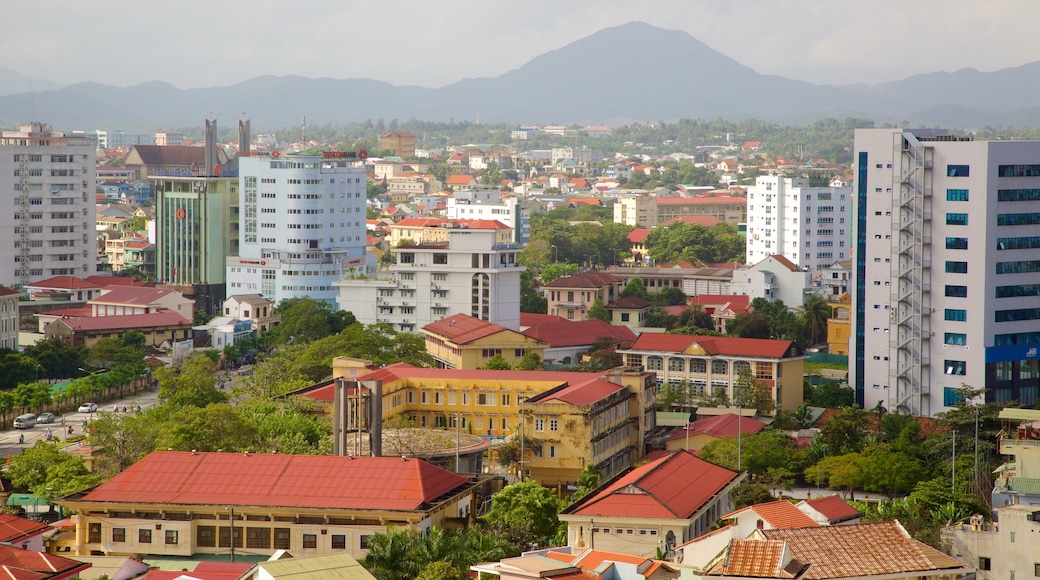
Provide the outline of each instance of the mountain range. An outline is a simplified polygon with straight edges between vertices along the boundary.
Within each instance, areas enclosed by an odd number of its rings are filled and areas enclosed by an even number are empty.
[[[465,79],[440,88],[397,86],[376,80],[262,76],[229,86],[185,90],[157,81],[122,88],[86,82],[62,87],[0,68],[0,124],[9,126],[34,117],[61,128],[187,127],[201,125],[204,118],[238,119],[244,112],[256,129],[269,130],[298,125],[305,115],[309,124],[346,123],[370,119],[475,120],[512,123],[616,124],[685,118],[761,119],[792,124],[806,123],[820,118],[853,116],[888,122],[970,129],[988,125],[1040,126],[1040,108],[1033,97],[1040,92],[1040,61],[987,73],[972,69],[924,74],[877,85],[821,85],[759,73],[718,52],[688,34],[635,22],[599,31],[556,50],[539,55],[522,66],[492,78]],[[32,92],[14,91],[32,85]]]

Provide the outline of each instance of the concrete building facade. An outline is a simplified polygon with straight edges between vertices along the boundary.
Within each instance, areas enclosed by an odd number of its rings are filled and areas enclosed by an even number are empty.
[[[498,187],[490,188],[467,189],[454,192],[453,196],[447,199],[446,210],[447,219],[492,220],[497,220],[513,229],[513,242],[520,244],[526,244],[530,237],[530,220],[529,211],[517,197],[509,196],[503,197]]]
[[[1034,259],[1040,238],[1034,235],[1040,219],[1040,141],[976,141],[937,130],[891,129],[856,130],[856,202],[852,338],[850,378],[860,405],[868,409],[880,402],[885,408],[930,417],[959,403],[958,388],[963,384],[984,389],[987,402],[1019,401],[1026,408],[1040,400],[1040,332],[1035,331],[1040,315],[1040,261]]]

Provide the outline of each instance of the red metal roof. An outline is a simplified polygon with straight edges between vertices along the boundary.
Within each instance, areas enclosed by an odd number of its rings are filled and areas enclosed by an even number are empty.
[[[142,287],[115,286],[113,287],[108,287],[104,293],[88,301],[91,304],[106,304],[129,305],[148,306],[160,299],[175,292],[174,290],[158,288]]]
[[[8,514],[4,514],[0,513],[0,542],[14,542],[20,539],[33,536],[50,529],[50,526],[44,523],[31,520]]]
[[[55,320],[54,323],[61,323],[76,331],[132,329],[189,325],[192,323],[179,314],[168,310],[163,310],[156,312],[143,314],[93,317],[88,316],[63,318]]]
[[[670,441],[684,439],[688,429],[690,435],[706,434],[716,437],[735,437],[738,432],[738,423],[740,431],[744,434],[753,434],[763,429],[766,425],[762,422],[750,417],[743,417],[738,421],[738,416],[734,413],[725,414],[698,420],[691,423],[667,439]]]
[[[462,345],[510,329],[460,313],[425,325],[422,330],[445,338],[456,344]]]
[[[593,516],[640,517],[671,519],[688,519],[740,476],[738,473],[700,459],[685,451],[677,451],[669,455],[630,470],[593,494],[566,509],[563,513]]]
[[[596,380],[582,384],[568,385],[542,393],[528,399],[527,403],[536,403],[550,401],[559,401],[575,405],[589,405],[625,388],[624,386],[605,380]]]
[[[711,337],[687,335],[655,334],[645,333],[638,337],[630,350],[649,352],[665,352],[680,353],[696,343],[710,355],[724,355],[758,357],[783,359],[789,356],[802,356],[792,341],[783,340],[725,337]]]
[[[148,283],[131,277],[113,276],[86,276],[83,281],[93,283],[102,288],[110,286],[124,286],[143,287],[148,286]]]
[[[838,521],[842,521],[862,516],[862,513],[857,510],[844,501],[840,496],[836,494],[809,500],[805,500],[805,503],[810,506],[832,522]]]
[[[689,305],[696,305],[722,307],[727,307],[737,313],[747,312],[750,302],[750,296],[744,295],[715,295],[704,294],[689,297]]]
[[[152,453],[84,496],[80,501],[197,505],[218,505],[414,511],[467,482],[466,478],[421,460],[386,457],[359,457],[265,454],[166,452],[158,451]]]
[[[564,318],[559,316],[553,315],[533,313],[528,313],[520,312],[520,327],[530,327],[538,324],[552,322],[571,322]]]
[[[638,228],[631,231],[626,237],[631,243],[635,244],[643,242],[644,240],[650,232],[650,229]]]
[[[91,567],[91,564],[85,563],[55,555],[22,549],[0,543],[0,577],[16,580],[37,580],[70,578]]]
[[[30,288],[67,290],[80,289],[96,289],[101,287],[100,285],[70,276],[58,276],[28,284]]]
[[[617,277],[607,273],[590,270],[569,276],[558,278],[545,285],[545,287],[554,288],[601,288],[613,284],[618,284],[623,281]]]
[[[541,341],[555,348],[562,347],[592,345],[600,338],[609,338],[612,343],[619,344],[623,347],[636,342],[636,334],[626,326],[614,326],[600,320],[586,320],[580,321],[536,324],[525,330],[521,334]]]
[[[0,285],[0,296],[7,296],[12,295],[19,294],[21,293],[5,286]]]

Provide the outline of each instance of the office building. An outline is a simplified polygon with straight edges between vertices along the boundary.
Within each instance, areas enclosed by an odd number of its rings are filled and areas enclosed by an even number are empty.
[[[530,235],[529,212],[517,197],[511,196],[502,196],[500,190],[496,187],[467,189],[455,191],[451,197],[447,199],[446,212],[446,217],[450,219],[491,220],[497,220],[513,229],[513,242],[520,244],[525,244],[529,241]]]
[[[239,159],[239,205],[240,211],[239,254],[227,258],[228,295],[258,293],[277,303],[286,298],[308,297],[333,303],[338,295],[334,283],[350,271],[364,272],[366,267],[365,203],[366,199],[366,172],[354,153],[329,151],[322,154],[254,154]]]
[[[758,177],[754,186],[748,190],[746,263],[753,264],[773,255],[783,255],[800,268],[815,272],[825,269],[836,261],[845,259],[850,255],[852,194],[851,187],[842,187],[839,182],[827,187],[809,187],[808,179],[768,175]]]
[[[0,186],[7,211],[0,216],[0,242],[6,250],[0,252],[0,284],[8,286],[23,285],[46,277],[68,275],[83,277],[97,274],[95,227],[96,156],[93,139],[52,130],[43,122],[21,123],[18,131],[4,131],[0,137]]]
[[[889,409],[928,417],[957,405],[961,385],[985,389],[985,401],[1019,401],[1023,407],[1033,407],[1040,394],[1040,331],[1040,260],[1035,259],[1040,237],[1035,235],[1040,221],[1040,141],[978,141],[936,130],[890,128],[855,131],[855,202],[852,340],[850,378],[860,405],[869,409],[879,403]]]

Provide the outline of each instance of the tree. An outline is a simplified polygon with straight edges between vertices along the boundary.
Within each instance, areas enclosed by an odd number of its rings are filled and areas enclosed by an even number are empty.
[[[809,382],[809,393],[805,400],[806,404],[812,406],[829,408],[852,407],[855,403],[855,394],[852,388],[846,387],[842,387],[837,381],[827,381],[817,385],[813,385]]]
[[[46,495],[50,497],[58,497],[71,494],[94,486],[100,483],[100,478],[89,473],[82,457],[66,453],[56,444],[39,441],[32,447],[28,448],[21,454],[12,457],[8,463],[6,475],[17,489],[29,490],[38,495]]]
[[[853,407],[842,407],[832,416],[822,428],[819,437],[822,443],[826,444],[831,450],[839,454],[861,451],[865,438],[865,430],[868,418],[863,410]]]
[[[579,268],[577,264],[553,263],[542,267],[540,272],[541,278],[543,284],[548,284],[557,279],[567,276],[573,275],[577,273]]]
[[[603,473],[591,463],[587,463],[577,482],[577,489],[572,500],[576,501],[587,495],[593,491],[598,487]]]
[[[728,335],[744,338],[770,338],[770,320],[763,314],[756,311],[754,312],[740,313],[726,323],[726,331]]]
[[[657,293],[650,295],[650,300],[653,305],[658,306],[675,306],[687,304],[688,297],[680,288],[672,286],[668,286],[663,288]]]
[[[544,370],[544,364],[540,355],[535,350],[527,350],[521,360],[516,366],[516,370]]]
[[[769,502],[775,499],[767,485],[745,481],[735,487],[730,495],[734,510],[738,510],[748,506]]]
[[[413,579],[420,570],[418,564],[409,557],[414,547],[416,535],[408,530],[391,526],[385,533],[378,533],[370,535],[368,545],[369,551],[361,563],[379,580],[406,580]]]
[[[338,333],[356,321],[351,313],[333,309],[328,303],[310,298],[292,298],[281,301],[274,311],[282,316],[281,322],[262,337],[268,345],[275,345],[296,342],[308,342]]]
[[[468,580],[467,574],[448,562],[444,561],[437,561],[428,565],[416,576],[416,580]]]
[[[41,378],[55,379],[79,376],[79,368],[86,366],[87,347],[81,346],[73,346],[59,339],[55,338],[40,341],[33,345],[25,346],[23,353],[34,360],[40,365],[39,374]]]
[[[622,365],[622,356],[618,354],[610,337],[598,337],[587,354],[587,360],[583,360],[579,366],[582,370],[587,371],[605,370]]]
[[[191,355],[179,368],[160,368],[156,370],[155,374],[159,384],[159,400],[164,404],[169,404],[173,408],[189,406],[204,407],[210,404],[224,402],[227,396],[216,389],[215,365],[208,357],[200,353]]]
[[[831,308],[823,297],[817,294],[811,294],[805,297],[803,305],[802,323],[806,330],[811,344],[819,344],[822,340],[826,338],[827,326],[827,320],[830,316],[831,312]]]
[[[149,453],[157,449],[159,433],[163,424],[167,419],[164,415],[166,411],[157,407],[138,414],[118,414],[101,413],[89,424],[88,439],[92,447],[104,450],[96,455],[95,468],[96,473],[112,476],[128,468]]]
[[[740,443],[741,467],[753,476],[765,474],[771,468],[783,468],[801,471],[806,460],[804,453],[799,451],[794,440],[779,431],[767,429],[754,434],[743,436]],[[726,437],[707,443],[699,454],[700,458],[732,470],[737,470],[738,441],[736,437]]]
[[[516,546],[522,550],[535,549],[550,545],[559,528],[559,520],[557,515],[564,506],[562,501],[557,498],[554,492],[532,480],[508,486],[493,496],[492,509],[484,519],[487,524],[493,526],[499,525],[508,528],[529,530],[533,537],[533,546]]]
[[[591,320],[599,320],[610,323],[611,319],[611,314],[605,307],[601,298],[597,297],[590,308],[587,313],[587,318]]]
[[[642,280],[637,277],[634,277],[626,284],[625,288],[621,291],[620,296],[622,298],[629,296],[636,296],[647,300],[651,300],[649,294]]]
[[[528,269],[521,272],[520,287],[520,312],[543,314],[547,313],[547,299],[538,290],[538,283],[532,270]]]
[[[495,355],[487,360],[483,368],[489,370],[508,370],[512,369],[512,365],[508,362],[500,355]]]

